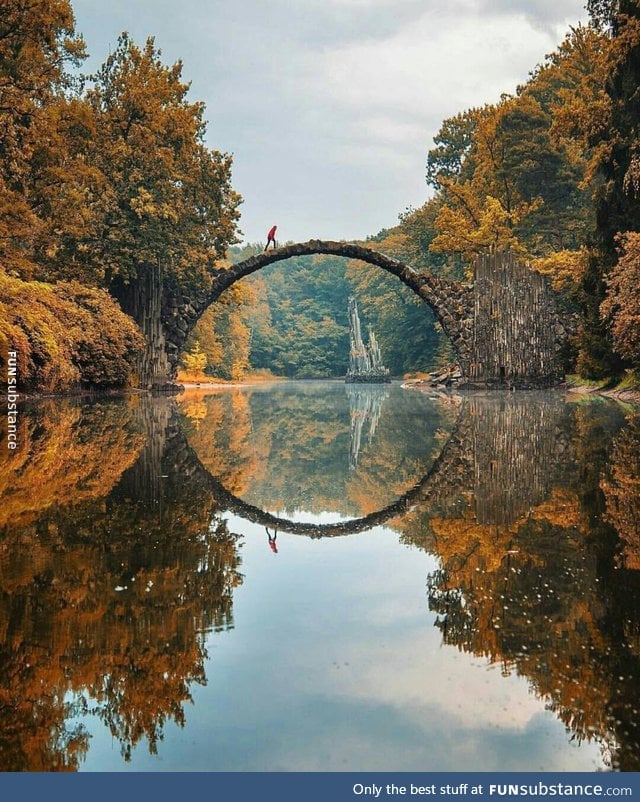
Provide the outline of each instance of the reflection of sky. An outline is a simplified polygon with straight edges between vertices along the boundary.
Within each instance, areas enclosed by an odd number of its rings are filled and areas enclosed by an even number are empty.
[[[187,706],[185,730],[169,725],[157,758],[150,757],[143,743],[127,766],[120,759],[119,748],[102,725],[88,721],[94,736],[85,768],[93,770],[341,770],[422,771],[445,770],[589,770],[602,766],[598,746],[573,744],[561,723],[534,697],[524,678],[501,676],[500,669],[442,644],[426,601],[426,576],[436,566],[433,557],[398,543],[396,534],[383,529],[351,537],[316,541],[278,534],[278,554],[271,553],[264,528],[230,517],[230,528],[246,536],[242,551],[244,582],[234,593],[234,630],[208,636],[207,687],[193,687],[195,706]]]

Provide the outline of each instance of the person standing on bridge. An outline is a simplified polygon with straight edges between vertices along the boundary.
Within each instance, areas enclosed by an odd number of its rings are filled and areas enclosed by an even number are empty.
[[[275,236],[277,225],[274,225],[269,231],[267,237],[267,243],[264,249],[265,253],[268,248],[270,243],[273,243],[274,250],[277,246],[276,243]]]

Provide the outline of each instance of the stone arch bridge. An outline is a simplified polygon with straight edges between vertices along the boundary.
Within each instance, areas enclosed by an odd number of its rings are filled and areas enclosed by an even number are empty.
[[[150,269],[136,284],[113,291],[122,306],[140,325],[149,344],[139,363],[140,384],[144,387],[161,388],[174,383],[179,359],[189,335],[205,310],[236,282],[270,264],[297,256],[321,254],[340,256],[368,263],[394,275],[427,304],[453,346],[466,384],[472,386],[546,387],[556,384],[564,378],[560,356],[568,334],[547,279],[517,260],[512,253],[492,253],[479,257],[474,266],[473,281],[467,284],[449,281],[415,269],[370,248],[345,242],[311,240],[304,243],[291,244],[251,257],[228,268],[213,270],[210,288],[196,293],[164,283],[161,268]]]

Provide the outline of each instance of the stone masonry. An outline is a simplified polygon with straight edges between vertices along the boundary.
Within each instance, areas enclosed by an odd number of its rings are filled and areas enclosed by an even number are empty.
[[[227,268],[213,271],[211,286],[206,291],[188,292],[179,287],[162,287],[146,305],[153,310],[154,321],[150,321],[148,309],[144,317],[150,353],[156,354],[154,371],[142,369],[141,386],[162,386],[175,381],[180,356],[189,335],[201,315],[232,284],[269,264],[296,256],[319,254],[335,255],[363,261],[391,273],[416,293],[431,309],[436,320],[453,345],[465,382],[468,386],[541,387],[550,386],[562,380],[560,353],[568,336],[547,279],[521,263],[510,253],[494,253],[478,258],[474,268],[475,281],[467,284],[449,281],[412,268],[365,246],[342,242],[312,240],[305,243],[292,244],[257,255]],[[166,360],[157,359],[159,349],[166,353]]]

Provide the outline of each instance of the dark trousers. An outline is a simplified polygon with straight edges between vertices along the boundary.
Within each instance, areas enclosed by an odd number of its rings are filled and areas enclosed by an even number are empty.
[[[268,238],[267,243],[264,250],[265,251],[265,253],[268,248],[270,243],[273,243],[273,246],[274,250],[277,246],[276,247],[276,242],[274,238]]]

